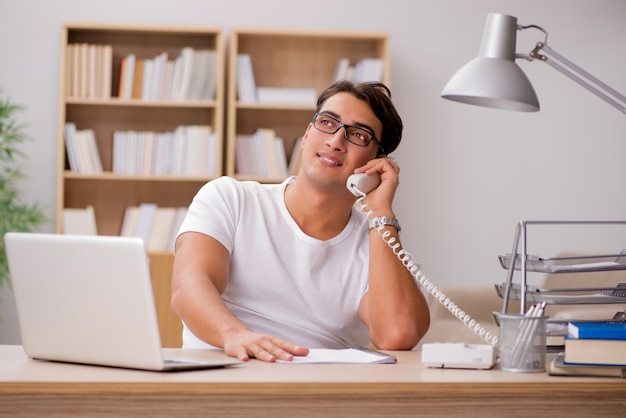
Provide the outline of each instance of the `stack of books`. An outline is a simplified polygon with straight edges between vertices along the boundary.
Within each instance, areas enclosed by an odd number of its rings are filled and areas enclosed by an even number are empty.
[[[157,100],[166,101],[209,100],[215,99],[216,83],[217,53],[213,50],[200,50],[185,46],[175,59],[171,59],[165,51],[149,58],[141,58],[132,53],[125,55],[120,62],[119,84],[117,94],[120,99],[136,99],[146,101],[153,101]]]
[[[113,138],[113,148],[112,173],[126,175],[169,176],[186,176],[209,177],[218,175],[217,159],[218,149],[216,134],[209,125],[178,126],[175,131],[170,132],[134,131],[115,131]]]
[[[357,82],[367,82],[369,81],[382,82],[384,73],[384,62],[382,59],[374,58],[365,58],[355,63],[351,63],[348,58],[341,58],[338,63],[335,72],[335,81],[345,80],[349,80]]]
[[[289,174],[289,169],[283,139],[277,135],[273,129],[265,128],[258,128],[254,133],[249,135],[243,134],[237,134],[235,139],[236,161],[236,172],[241,175],[245,175],[269,178],[286,178]]]
[[[83,43],[73,43],[67,45],[66,64],[66,78],[65,82],[66,96],[69,99],[107,99],[111,98],[112,68],[113,54],[112,45],[91,44]]]
[[[137,206],[130,206],[126,208],[121,229],[120,235],[125,236],[138,237],[143,239],[148,251],[173,251],[175,240],[179,229],[187,213],[187,207],[160,207],[153,203],[142,203]]]
[[[62,225],[62,230],[64,234],[75,235],[98,235],[94,206],[89,205],[84,208],[63,208]]]
[[[564,352],[557,355],[550,365],[549,370],[550,375],[604,376],[626,377],[626,322],[608,321],[590,321],[586,322],[569,322],[568,327],[568,333],[564,340]]]

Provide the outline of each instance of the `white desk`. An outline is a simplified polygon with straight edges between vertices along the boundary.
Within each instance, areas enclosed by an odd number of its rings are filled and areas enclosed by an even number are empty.
[[[545,416],[591,417],[626,416],[626,380],[610,378],[551,377],[544,373],[512,373],[499,371],[430,369],[420,365],[421,352],[394,352],[399,363],[391,365],[378,364],[370,365],[270,364],[252,360],[244,364],[223,369],[169,373],[149,372],[28,360],[20,346],[0,346],[0,416],[46,416],[133,417],[214,416],[331,417],[460,416],[536,417]],[[201,357],[222,356],[219,352],[197,351],[193,354]]]

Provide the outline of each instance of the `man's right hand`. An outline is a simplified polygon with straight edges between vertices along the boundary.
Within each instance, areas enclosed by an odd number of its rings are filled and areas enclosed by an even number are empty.
[[[291,361],[294,356],[306,356],[309,352],[309,348],[302,347],[273,336],[260,334],[248,331],[234,333],[225,338],[224,350],[227,355],[237,358],[242,361],[246,361],[250,358],[255,358],[262,361],[270,362],[274,362],[278,359],[286,361]]]

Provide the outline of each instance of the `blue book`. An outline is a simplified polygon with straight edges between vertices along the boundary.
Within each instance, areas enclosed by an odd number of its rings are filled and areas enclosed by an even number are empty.
[[[576,339],[598,339],[621,340],[626,340],[626,322],[570,322],[568,325],[568,337]]]

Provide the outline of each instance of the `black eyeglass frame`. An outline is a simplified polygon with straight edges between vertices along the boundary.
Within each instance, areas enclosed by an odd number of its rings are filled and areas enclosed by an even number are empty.
[[[312,122],[314,128],[321,132],[329,134],[334,134],[344,127],[344,138],[352,144],[362,147],[367,147],[372,140],[378,147],[384,154],[384,149],[381,144],[376,137],[374,133],[364,127],[346,124],[340,121],[336,118],[330,115],[320,112],[316,112],[313,117]],[[365,143],[365,144],[353,142],[348,136],[348,128],[354,128],[362,130],[370,134],[371,136],[370,140]],[[335,121],[338,123],[337,129],[334,132],[324,131],[317,127],[315,122],[319,116],[322,115]]]

